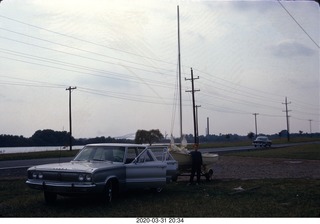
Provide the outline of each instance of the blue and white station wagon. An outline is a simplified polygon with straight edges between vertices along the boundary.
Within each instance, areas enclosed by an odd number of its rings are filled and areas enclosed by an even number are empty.
[[[104,195],[105,200],[109,202],[120,193],[129,189],[153,189],[159,193],[167,183],[176,178],[177,172],[178,164],[170,154],[167,148],[162,146],[156,147],[151,147],[135,144],[119,144],[90,144],[85,146],[76,156],[72,161],[65,163],[59,163],[35,166],[28,169],[27,173],[28,177],[26,184],[31,188],[41,190],[44,192],[45,201],[49,203],[53,202],[57,199],[57,195],[99,194]]]

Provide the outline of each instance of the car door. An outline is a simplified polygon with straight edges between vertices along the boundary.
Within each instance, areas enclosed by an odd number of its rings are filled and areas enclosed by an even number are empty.
[[[144,149],[131,163],[125,164],[126,168],[126,184],[127,188],[155,188],[162,187],[166,182],[166,163],[158,160],[154,157],[152,153],[149,149]]]
[[[172,178],[176,178],[176,177],[178,173],[177,168],[178,170],[178,163],[172,156],[169,152],[167,147],[161,146],[151,146],[153,147],[148,147],[153,153],[156,157],[158,161],[165,161],[167,165],[166,170],[166,174],[167,182],[170,182]]]

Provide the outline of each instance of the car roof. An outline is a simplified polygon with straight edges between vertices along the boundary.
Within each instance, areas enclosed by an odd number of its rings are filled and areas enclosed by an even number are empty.
[[[94,143],[92,144],[88,144],[85,146],[115,146],[120,147],[118,146],[125,147],[146,147],[146,145],[139,144],[125,143]]]

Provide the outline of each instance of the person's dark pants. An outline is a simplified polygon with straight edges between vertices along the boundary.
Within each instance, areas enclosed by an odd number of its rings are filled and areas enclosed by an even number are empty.
[[[200,183],[201,167],[201,165],[197,166],[192,166],[192,168],[190,178],[190,183],[192,183],[196,172],[197,174],[197,183]]]

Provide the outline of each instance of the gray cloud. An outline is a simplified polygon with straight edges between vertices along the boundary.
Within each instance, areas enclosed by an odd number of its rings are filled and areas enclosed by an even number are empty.
[[[271,47],[271,51],[273,55],[280,57],[286,57],[305,56],[311,56],[315,54],[316,53],[315,50],[312,49],[306,46],[305,45],[294,40],[285,40],[278,43]]]

